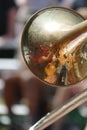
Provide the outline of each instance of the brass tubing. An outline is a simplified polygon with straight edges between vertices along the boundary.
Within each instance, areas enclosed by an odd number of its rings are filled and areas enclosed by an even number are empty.
[[[84,90],[69,100],[60,106],[55,109],[51,112],[49,113],[41,119],[34,125],[30,128],[28,129],[31,130],[43,130],[44,129],[56,121],[63,117],[70,112],[81,105],[87,101],[87,89]]]
[[[81,35],[77,37],[68,44],[64,47],[66,48],[61,49],[63,54],[66,56],[69,54],[74,52],[75,51],[77,47],[83,44],[83,46],[85,42],[86,44],[87,40],[87,32],[83,33]]]
[[[63,32],[66,32],[62,35],[65,35],[60,39],[61,40],[59,41],[64,40],[64,43],[67,39],[71,39],[72,37],[76,37],[83,33],[85,33],[87,30],[87,20],[86,20],[82,22],[73,26],[69,29]]]
[[[76,25],[75,25],[68,30],[63,33],[63,36],[56,42],[59,42],[58,46],[61,46],[62,44],[62,49],[61,47],[60,52],[65,53],[67,53],[64,55],[67,55],[68,52],[68,54],[73,52],[77,47],[77,46],[81,45],[81,44],[86,42],[87,40],[87,20],[86,20],[82,22]],[[70,47],[70,51],[69,49]]]
[[[79,33],[79,31],[81,31],[83,29],[87,31],[87,20],[84,20],[84,21],[76,25],[75,25],[71,28],[72,32],[75,30],[77,30],[75,31]]]

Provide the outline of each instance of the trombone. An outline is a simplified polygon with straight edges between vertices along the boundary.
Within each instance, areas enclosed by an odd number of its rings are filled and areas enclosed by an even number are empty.
[[[87,74],[87,20],[86,20],[79,14],[73,10],[71,9],[60,7],[49,7],[41,10],[35,13],[32,17],[28,19],[25,25],[22,33],[21,42],[21,48],[23,57],[28,67],[35,76],[40,80],[45,83],[51,85],[49,86],[62,87],[71,87],[76,84],[77,84],[86,80]],[[79,106],[87,101],[87,88],[85,89],[84,89],[79,93],[75,96],[66,102],[62,104],[42,118],[36,124],[32,126],[29,130],[42,130],[61,118]]]

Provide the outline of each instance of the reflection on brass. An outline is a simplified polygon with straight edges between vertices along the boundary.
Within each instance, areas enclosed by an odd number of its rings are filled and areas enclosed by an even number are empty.
[[[82,80],[87,77],[87,20],[83,20],[85,19],[74,11],[66,8],[56,7],[51,7],[49,8],[43,9],[36,13],[26,22],[22,35],[21,43],[23,56],[26,62],[29,69],[41,80],[53,86],[69,86],[78,82]]]

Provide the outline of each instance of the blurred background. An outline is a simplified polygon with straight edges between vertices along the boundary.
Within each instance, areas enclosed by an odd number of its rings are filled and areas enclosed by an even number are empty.
[[[81,14],[86,20],[87,16],[87,0],[0,0],[0,130],[26,130],[42,117],[47,113],[67,99],[73,96],[74,94],[75,93],[70,90],[63,89],[58,88],[54,88],[49,86],[42,83],[32,75],[32,74],[28,69],[25,64],[23,58],[22,59],[20,40],[21,42],[21,35],[24,25],[26,22],[27,18],[31,17],[32,13],[33,14],[40,9],[50,6],[61,6],[70,8],[75,10]],[[85,104],[70,113],[61,120],[46,128],[48,130],[87,130],[85,126],[86,126],[87,110],[87,104]]]

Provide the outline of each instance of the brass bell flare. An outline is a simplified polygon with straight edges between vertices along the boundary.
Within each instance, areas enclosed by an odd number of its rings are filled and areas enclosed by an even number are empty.
[[[25,61],[28,67],[32,72],[34,74],[42,81],[52,86],[70,86],[79,82],[87,77],[87,20],[84,20],[84,18],[73,10],[65,8],[57,7],[48,7],[50,8],[43,9],[35,13],[32,17],[28,19],[23,30],[21,41],[21,43],[22,53]]]

